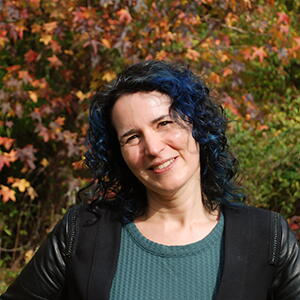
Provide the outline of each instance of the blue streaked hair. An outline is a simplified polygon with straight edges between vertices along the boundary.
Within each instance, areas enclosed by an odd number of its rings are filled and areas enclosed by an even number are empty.
[[[85,156],[85,161],[87,165],[93,172],[95,178],[93,200],[90,204],[90,208],[97,216],[101,207],[106,206],[118,211],[120,215],[125,222],[131,221],[137,217],[144,214],[147,207],[146,189],[131,172],[122,158],[119,142],[114,128],[111,121],[111,111],[116,101],[123,95],[139,92],[158,91],[169,96],[172,101],[170,109],[173,115],[191,125],[193,138],[200,144],[201,184],[204,205],[209,212],[223,205],[229,205],[234,200],[240,200],[243,196],[235,182],[235,176],[237,172],[237,160],[229,150],[225,132],[227,125],[227,121],[221,106],[214,102],[209,95],[209,90],[201,79],[185,67],[162,61],[144,61],[131,66],[123,72],[102,91],[98,92],[93,98],[90,106],[89,127],[87,140],[88,150]]]

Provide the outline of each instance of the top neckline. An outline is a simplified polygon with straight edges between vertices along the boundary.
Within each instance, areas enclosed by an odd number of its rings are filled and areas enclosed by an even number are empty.
[[[178,257],[194,255],[207,249],[213,247],[215,247],[217,243],[221,241],[223,232],[224,224],[224,217],[222,213],[220,213],[220,217],[217,223],[207,236],[200,240],[189,244],[183,245],[173,245],[171,246],[162,244],[152,241],[148,239],[140,232],[135,223],[132,222],[125,225],[124,228],[130,235],[137,245],[141,247],[148,252],[158,256],[167,257]]]

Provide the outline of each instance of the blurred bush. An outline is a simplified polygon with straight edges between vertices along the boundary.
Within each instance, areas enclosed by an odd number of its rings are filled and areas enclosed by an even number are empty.
[[[278,103],[273,105],[265,119],[264,125],[260,125],[256,128],[254,128],[244,121],[238,120],[233,120],[230,124],[230,129],[229,133],[231,145],[240,161],[241,178],[240,179],[247,195],[247,201],[249,204],[277,211],[288,217],[295,213],[295,207],[300,198],[300,145],[299,141],[300,133],[300,97],[294,99],[290,98],[287,90],[287,96],[284,103]]]

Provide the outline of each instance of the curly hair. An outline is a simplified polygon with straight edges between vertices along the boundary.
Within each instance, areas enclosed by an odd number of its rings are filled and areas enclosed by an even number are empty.
[[[226,134],[227,120],[221,106],[214,102],[209,95],[209,90],[201,79],[185,67],[162,61],[144,61],[131,66],[123,72],[102,91],[95,94],[90,107],[89,126],[87,139],[88,150],[85,156],[85,161],[88,167],[93,171],[95,179],[95,187],[93,200],[90,204],[90,209],[97,215],[101,207],[107,206],[118,211],[124,222],[130,221],[144,214],[147,207],[146,191],[144,186],[131,172],[122,158],[119,142],[111,120],[111,112],[116,101],[123,95],[139,92],[157,91],[170,97],[171,101],[170,111],[172,115],[190,124],[192,128],[192,136],[200,146],[201,182],[200,182],[203,195],[203,202],[206,209],[211,211],[222,205],[229,205],[234,200],[240,200],[243,196],[240,192],[240,188],[235,182],[235,176],[237,172],[237,159],[229,152]]]

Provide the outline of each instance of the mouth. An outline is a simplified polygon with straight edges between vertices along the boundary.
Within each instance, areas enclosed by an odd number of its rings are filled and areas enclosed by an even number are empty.
[[[169,169],[173,164],[175,161],[177,157],[173,157],[158,164],[156,164],[150,167],[149,169],[155,172],[156,173],[160,173],[164,171]]]

